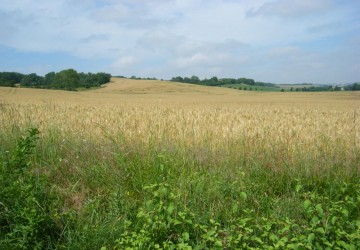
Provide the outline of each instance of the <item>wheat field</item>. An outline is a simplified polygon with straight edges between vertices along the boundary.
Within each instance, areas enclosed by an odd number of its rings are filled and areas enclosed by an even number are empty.
[[[147,185],[166,182],[180,198],[178,206],[194,211],[200,224],[214,217],[222,225],[231,224],[248,209],[257,214],[281,219],[289,217],[301,224],[304,220],[301,210],[302,205],[309,192],[320,192],[320,196],[329,197],[344,183],[357,183],[360,172],[360,92],[333,92],[311,93],[242,91],[216,87],[208,87],[154,80],[136,80],[113,78],[111,82],[103,87],[95,90],[72,92],[66,91],[0,87],[0,145],[3,155],[12,150],[18,139],[29,128],[39,128],[40,136],[34,158],[34,173],[44,173],[51,184],[51,192],[56,193],[61,213],[75,210],[80,219],[76,222],[79,228],[69,229],[73,234],[65,245],[77,244],[82,248],[87,243],[89,248],[103,246],[115,241],[119,235],[111,230],[125,218],[133,218],[131,214],[142,206],[149,197],[144,189]],[[305,188],[304,193],[296,193],[293,189],[300,181]],[[81,226],[84,221],[91,221],[97,228],[85,229]],[[331,204],[327,198],[323,202],[324,206]]]
[[[125,140],[145,146],[151,142],[156,142],[161,147],[179,146],[196,150],[205,146],[211,151],[220,151],[225,154],[241,141],[256,150],[281,148],[281,152],[292,159],[296,150],[317,155],[321,152],[333,155],[339,148],[350,153],[360,144],[360,93],[341,92],[331,93],[273,93],[249,92],[220,88],[156,81],[145,81],[113,78],[112,82],[106,86],[97,90],[78,92],[12,88],[0,88],[1,127],[8,130],[13,126],[25,127],[34,126],[45,132],[55,128],[65,137],[70,135],[95,141],[101,141],[121,136]]]
[[[217,160],[238,160],[243,156],[259,158],[267,157],[271,151],[274,159],[267,159],[266,164],[275,168],[279,161],[291,164],[306,157],[322,165],[327,165],[329,160],[335,160],[344,163],[355,159],[360,143],[360,94],[352,92],[320,93],[275,93],[249,92],[213,87],[207,87],[169,82],[122,79],[115,78],[106,86],[97,90],[78,92],[12,88],[0,88],[0,124],[3,131],[10,131],[16,127],[21,128],[36,127],[45,134],[56,131],[58,136],[64,139],[73,138],[81,142],[91,142],[101,145],[110,141],[130,148],[141,153],[146,148],[154,146],[159,150],[186,151],[201,162],[210,157]]]
[[[249,92],[168,82],[121,79],[113,78],[112,82],[106,86],[95,91],[73,92],[31,89],[7,88],[0,88],[1,128],[8,131],[15,127],[24,128],[32,126],[37,128],[45,134],[54,130],[59,131],[58,136],[65,138],[76,138],[80,141],[89,141],[99,144],[105,143],[110,140],[140,152],[155,144],[158,149],[178,151],[187,151],[200,161],[212,156],[218,160],[237,159],[244,154],[258,158],[265,157],[269,151],[274,152],[275,159],[268,159],[269,166],[275,167],[278,161],[285,160],[290,164],[302,157],[310,158],[314,161],[325,158],[340,157],[338,152],[344,153],[338,161],[349,161],[355,157],[360,145],[360,93],[341,92],[331,93],[275,93]],[[326,161],[319,165],[327,165]]]

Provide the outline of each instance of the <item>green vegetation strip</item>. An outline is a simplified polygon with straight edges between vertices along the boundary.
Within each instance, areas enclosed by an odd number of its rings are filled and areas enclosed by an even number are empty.
[[[0,72],[0,86],[11,87],[15,87],[17,84],[21,87],[31,88],[54,89],[58,89],[74,91],[77,90],[95,88],[99,87],[104,84],[110,82],[111,75],[106,73],[88,73],[78,72],[73,69],[67,69],[56,73],[51,71],[44,76],[38,76],[35,72],[27,75],[15,72]]]
[[[261,162],[251,162],[252,168],[244,168],[240,162],[237,167],[238,171],[229,176],[226,172],[212,167],[210,163],[204,166],[191,159],[153,148],[145,152],[132,153],[119,148],[105,159],[98,159],[95,147],[88,152],[82,151],[82,159],[85,163],[77,173],[66,170],[65,158],[76,152],[84,149],[78,148],[75,140],[57,151],[47,146],[48,137],[41,138],[38,129],[29,129],[26,135],[17,140],[17,144],[0,144],[0,249],[7,249],[277,249],[360,249],[360,189],[358,165],[354,164],[354,170],[345,174],[338,170],[330,182],[328,174],[308,176],[303,171],[295,175],[284,168],[277,172],[261,167]],[[62,178],[63,183],[76,180],[67,194],[51,183],[50,178]],[[79,208],[74,205],[76,194],[86,193],[86,198]],[[61,144],[60,139],[55,136],[51,140],[52,145]],[[61,171],[64,176],[52,176],[52,171],[58,175]]]

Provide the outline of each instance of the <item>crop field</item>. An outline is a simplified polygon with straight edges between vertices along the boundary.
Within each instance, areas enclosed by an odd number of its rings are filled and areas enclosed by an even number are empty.
[[[220,86],[225,87],[231,88],[243,90],[256,91],[277,92],[280,92],[282,88],[278,87],[262,86],[258,85],[254,85],[238,84],[226,84]],[[289,89],[290,91],[290,86]]]
[[[121,79],[115,77],[107,86],[94,90],[79,92],[0,87],[0,163],[4,162],[2,166],[2,189],[15,195],[6,195],[4,190],[0,202],[0,222],[7,229],[1,235],[0,247],[76,249],[240,249],[326,249],[357,249],[360,244],[360,93],[351,92],[292,93],[243,91],[217,87],[208,87],[162,81]],[[5,183],[6,167],[25,162],[24,167],[32,179],[28,185],[22,171],[14,181],[15,185]],[[18,200],[28,192],[37,199],[37,205],[24,198],[25,205]],[[41,197],[33,190],[35,184],[42,188]],[[14,202],[13,216],[9,217],[12,211],[5,201]],[[48,228],[53,234],[42,232],[39,228]],[[32,205],[37,213],[26,212]]]

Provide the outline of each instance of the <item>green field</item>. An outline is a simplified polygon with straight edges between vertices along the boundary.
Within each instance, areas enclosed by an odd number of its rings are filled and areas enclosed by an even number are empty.
[[[360,92],[335,92],[313,93],[243,91],[217,87],[208,87],[162,81],[147,81],[115,78],[105,87],[93,90],[76,92],[53,90],[10,88],[0,87],[0,249],[318,249],[360,249]]]
[[[246,90],[250,91],[250,89],[253,91],[259,91],[276,92],[280,92],[281,90],[281,88],[277,87],[261,86],[259,85],[255,85],[237,84],[224,84],[226,85],[221,85],[221,87],[225,87],[230,88],[237,89],[241,88],[241,90],[245,90],[246,87]]]
[[[313,86],[317,87],[315,86],[319,86],[321,85],[311,84],[278,84],[279,88],[282,88],[286,90],[290,90],[292,87],[295,91],[296,88],[302,89],[303,88],[308,88]]]

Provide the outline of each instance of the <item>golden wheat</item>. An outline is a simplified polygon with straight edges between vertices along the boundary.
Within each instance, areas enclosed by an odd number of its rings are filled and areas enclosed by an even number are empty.
[[[124,79],[113,79],[112,83],[105,87],[94,91],[74,92],[11,88],[0,88],[0,124],[4,132],[14,127],[25,128],[31,126],[37,127],[46,134],[55,131],[65,140],[70,137],[85,141],[92,141],[100,145],[110,140],[120,145],[132,145],[133,149],[140,151],[151,146],[168,150],[185,150],[193,153],[193,157],[201,161],[209,155],[224,159],[231,158],[238,160],[250,153],[251,157],[266,158],[271,151],[274,159],[267,159],[268,164],[274,167],[278,161],[285,159],[291,163],[302,157],[334,156],[341,150],[347,156],[335,161],[354,160],[359,149],[360,139],[359,125],[360,121],[360,93],[341,92],[335,93],[277,93],[249,92],[226,89],[157,81],[139,81]]]

